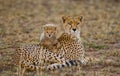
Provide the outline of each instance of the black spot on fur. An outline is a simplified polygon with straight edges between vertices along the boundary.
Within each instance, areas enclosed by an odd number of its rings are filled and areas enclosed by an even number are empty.
[[[66,67],[63,65],[62,63],[62,67]]]
[[[71,65],[75,65],[74,64],[73,60],[71,60],[69,61]]]
[[[72,65],[77,66],[77,64],[75,60],[71,60],[70,63]]]
[[[53,68],[54,69],[56,69],[54,65]]]
[[[75,64],[73,65],[77,66],[78,65],[75,59],[74,62]]]
[[[62,59],[62,57],[59,58]]]
[[[69,67],[70,66],[68,62],[66,62],[66,65]]]
[[[48,70],[51,70],[49,67]]]
[[[58,70],[60,67],[58,64],[57,66]]]

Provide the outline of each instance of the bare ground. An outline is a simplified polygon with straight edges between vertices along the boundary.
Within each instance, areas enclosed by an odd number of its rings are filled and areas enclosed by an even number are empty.
[[[47,23],[55,23],[59,25],[62,25],[61,17],[62,15],[77,16],[81,16],[81,14],[84,18],[83,26],[81,26],[81,35],[86,51],[86,55],[94,57],[99,58],[101,59],[101,63],[97,63],[96,65],[86,66],[81,68],[82,72],[79,72],[75,69],[72,70],[69,68],[57,71],[51,72],[43,72],[42,76],[120,76],[120,0],[105,0],[107,1],[101,0],[50,0],[52,1],[46,0],[0,0],[0,76],[16,76],[16,68],[13,64],[15,63],[11,63],[12,59],[11,57],[15,51],[16,48],[21,45],[24,44],[39,43],[39,38],[41,30],[41,26]],[[36,72],[26,72],[25,76],[31,76],[35,75]],[[104,62],[107,59],[108,63]]]

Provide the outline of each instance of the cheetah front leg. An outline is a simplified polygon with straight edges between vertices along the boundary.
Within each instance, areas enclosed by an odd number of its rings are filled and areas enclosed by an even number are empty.
[[[21,76],[23,76],[26,70],[25,66],[24,68],[21,69]]]
[[[85,57],[84,58],[84,54],[83,52],[80,56],[79,60],[81,61],[82,65],[81,64],[77,66],[78,70],[78,73],[81,73],[82,72],[81,67],[81,66],[86,64]]]
[[[40,76],[40,71],[38,67],[36,67],[37,75],[35,76]]]
[[[18,76],[21,76],[21,65],[19,65],[17,70],[18,72]]]
[[[18,72],[18,76],[23,76],[25,72],[26,68],[25,67],[23,68],[22,69],[21,65],[19,65]]]
[[[37,76],[42,76],[42,71],[39,69],[42,67],[38,67],[36,68],[37,72]]]

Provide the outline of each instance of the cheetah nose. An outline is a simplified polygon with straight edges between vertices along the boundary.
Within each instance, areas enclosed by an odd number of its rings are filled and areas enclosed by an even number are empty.
[[[71,29],[74,31],[76,31],[76,29]]]
[[[51,36],[50,34],[49,37]]]

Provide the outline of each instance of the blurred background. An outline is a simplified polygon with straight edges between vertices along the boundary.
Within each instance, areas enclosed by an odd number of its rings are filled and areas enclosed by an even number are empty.
[[[16,48],[23,44],[39,43],[39,38],[41,30],[41,26],[47,23],[54,23],[60,25],[58,26],[62,25],[61,15],[62,17],[63,15],[70,16],[82,16],[84,17],[83,24],[81,27],[81,37],[83,41],[86,51],[86,55],[100,58],[104,60],[107,60],[111,62],[111,64],[102,63],[94,66],[90,66],[82,68],[83,72],[79,73],[74,72],[74,73],[60,71],[53,74],[49,74],[49,75],[54,76],[82,76],[80,75],[87,76],[120,76],[120,67],[119,69],[120,63],[120,13],[120,0],[0,0],[0,76],[16,76],[16,67],[13,66],[14,63],[11,63],[12,58],[11,57],[13,54]],[[33,76],[34,72],[29,72],[24,76]],[[48,74],[45,73],[45,76],[48,76]],[[88,74],[85,73],[87,72]]]

